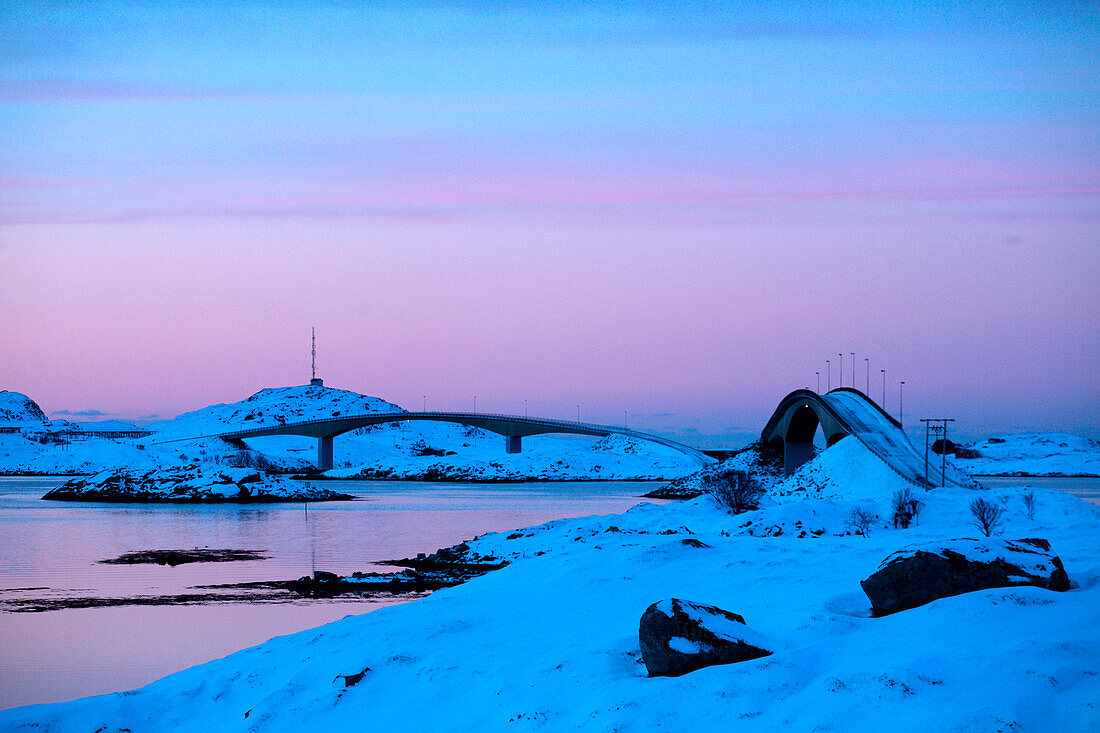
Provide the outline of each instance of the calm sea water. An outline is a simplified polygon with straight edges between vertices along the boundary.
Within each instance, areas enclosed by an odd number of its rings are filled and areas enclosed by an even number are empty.
[[[640,495],[661,484],[642,482],[587,482],[487,485],[405,482],[343,482],[326,485],[356,496],[356,501],[298,505],[205,506],[121,505],[40,501],[40,496],[66,479],[45,477],[0,477],[0,599],[156,596],[188,592],[199,585],[294,579],[317,569],[341,573],[394,570],[371,562],[431,552],[483,533],[537,524],[557,518],[621,512],[641,501]],[[0,611],[0,709],[133,688],[170,673],[264,641],[395,602],[351,599],[298,600],[275,603],[231,603],[67,609],[33,613]],[[103,565],[97,561],[140,550],[198,547],[264,550],[269,559],[242,562],[186,564],[174,568],[156,565]]]

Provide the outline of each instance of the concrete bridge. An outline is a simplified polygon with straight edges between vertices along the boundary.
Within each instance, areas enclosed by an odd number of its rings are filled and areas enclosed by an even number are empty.
[[[810,390],[795,390],[782,400],[761,434],[761,447],[783,455],[785,473],[789,475],[814,455],[813,439],[819,426],[829,447],[845,436],[852,436],[878,456],[892,469],[904,478],[922,487],[944,485],[974,486],[973,480],[957,468],[948,465],[945,475],[941,474],[939,461],[929,461],[926,469],[925,456],[912,444],[899,422],[861,391],[843,386],[822,396]]]
[[[656,443],[674,448],[698,460],[702,466],[713,463],[714,459],[691,447],[657,436],[621,427],[549,419],[478,413],[446,412],[390,412],[305,420],[221,433],[212,436],[237,444],[248,438],[278,435],[293,435],[317,438],[317,467],[324,471],[333,467],[333,437],[367,426],[402,421],[429,421],[446,422],[481,428],[504,436],[506,453],[521,453],[523,437],[537,434],[558,433],[604,437],[615,434]]]

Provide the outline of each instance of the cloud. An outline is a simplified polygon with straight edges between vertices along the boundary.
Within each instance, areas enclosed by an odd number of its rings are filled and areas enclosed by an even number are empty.
[[[114,81],[79,81],[60,79],[0,79],[0,102],[57,101],[80,102],[85,101],[136,100],[179,100],[237,98],[256,95],[256,91],[239,88],[209,88],[188,86],[151,85]]]
[[[104,416],[108,414],[99,410],[91,409],[78,411],[62,410],[52,412],[51,415],[76,416],[85,417],[100,416]]]

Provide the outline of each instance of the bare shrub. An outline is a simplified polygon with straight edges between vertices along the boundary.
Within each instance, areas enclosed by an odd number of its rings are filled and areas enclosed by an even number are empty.
[[[869,536],[870,527],[877,522],[879,518],[877,514],[863,507],[854,507],[848,516],[846,522],[848,527],[855,533],[865,536]]]
[[[723,506],[735,513],[758,509],[760,501],[766,492],[763,486],[747,472],[741,471],[731,471],[726,473],[707,476],[701,481],[703,490],[713,496]]]
[[[1002,521],[1002,516],[1004,512],[1004,508],[979,497],[968,505],[973,518],[972,522],[987,538],[997,531]]]
[[[1036,498],[1033,491],[1029,491],[1023,495],[1023,502],[1028,519],[1034,520],[1034,516],[1036,507]]]
[[[906,487],[895,492],[892,497],[893,521],[894,528],[907,528],[918,516],[923,504],[912,492],[910,488]]]
[[[248,449],[243,449],[224,455],[214,456],[214,461],[223,465],[240,468],[251,468],[271,472],[282,470],[281,466],[269,459],[260,452]]]

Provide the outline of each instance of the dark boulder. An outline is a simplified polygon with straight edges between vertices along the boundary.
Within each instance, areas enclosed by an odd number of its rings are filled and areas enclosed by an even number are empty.
[[[1070,582],[1059,557],[1051,551],[1049,543],[1041,539],[1006,540],[993,538],[977,539],[956,539],[906,547],[888,556],[871,576],[860,583],[871,602],[874,615],[880,616],[916,607],[938,599],[983,589],[1029,585],[1056,591],[1069,590]]]
[[[745,661],[769,655],[771,651],[763,648],[758,634],[748,627],[741,616],[718,608],[673,598],[652,604],[642,615],[639,626],[639,640],[643,659],[650,676],[679,676],[704,667]]]
[[[941,438],[934,441],[931,446],[931,450],[938,455],[941,455],[945,453],[952,454],[956,453],[956,445],[952,441]]]

